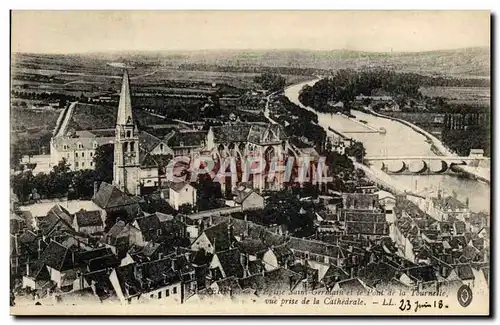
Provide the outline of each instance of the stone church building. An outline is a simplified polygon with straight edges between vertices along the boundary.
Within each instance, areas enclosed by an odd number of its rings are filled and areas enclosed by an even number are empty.
[[[302,155],[318,154],[311,148],[300,148],[290,142],[283,128],[279,124],[234,122],[223,126],[211,127],[208,131],[185,129],[179,129],[162,132],[150,127],[146,130],[139,130],[132,106],[129,76],[125,69],[122,82],[115,128],[102,130],[88,130],[69,132],[65,121],[75,112],[73,104],[62,113],[55,133],[51,141],[51,156],[52,164],[56,164],[64,158],[68,161],[72,170],[95,169],[93,158],[98,147],[105,144],[114,144],[113,184],[122,191],[131,195],[139,195],[147,190],[151,191],[168,182],[165,175],[164,167],[173,156],[186,156],[195,161],[201,155],[210,155],[219,163],[228,157],[235,157],[240,165],[239,177],[229,177],[221,182],[222,190],[234,190],[239,182],[245,180],[256,190],[279,190],[283,187],[284,172],[278,172],[269,178],[263,175],[245,175],[249,168],[241,168],[241,163],[261,156],[269,162],[273,160],[282,164],[286,163],[287,156],[294,156],[298,162]]]

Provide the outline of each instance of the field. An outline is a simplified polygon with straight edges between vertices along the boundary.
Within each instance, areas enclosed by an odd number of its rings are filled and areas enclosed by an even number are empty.
[[[341,50],[329,51],[282,50],[244,51],[240,50],[175,52],[168,51],[133,53],[99,53],[76,55],[12,54],[11,59],[11,89],[15,95],[11,102],[11,129],[12,141],[28,143],[44,139],[43,145],[56,123],[59,111],[31,111],[25,108],[36,102],[48,103],[60,100],[62,107],[71,101],[80,100],[81,96],[97,98],[101,96],[112,96],[116,100],[121,84],[121,69],[111,66],[112,62],[121,62],[134,68],[129,70],[132,93],[139,96],[134,100],[137,108],[150,109],[168,117],[189,120],[199,118],[199,109],[206,102],[206,98],[217,92],[223,96],[237,97],[251,89],[259,89],[259,85],[254,82],[255,76],[268,71],[282,74],[286,79],[286,84],[292,84],[308,80],[315,75],[323,75],[335,70],[349,68],[358,69],[378,67],[432,75],[488,79],[490,72],[490,48],[471,48],[467,49],[413,53],[378,53]],[[490,97],[488,88],[427,87],[421,90],[426,96],[444,96],[452,101],[471,102],[488,102]],[[100,126],[109,127],[113,125],[114,113],[114,103],[107,103],[109,112],[101,112],[98,118],[89,117],[82,113],[77,118],[76,128],[83,129]],[[138,121],[149,125],[160,121],[138,109]],[[261,116],[248,113],[248,118],[261,120]],[[240,117],[245,117],[243,112],[239,112]],[[223,108],[226,114],[230,108]]]
[[[423,95],[431,97],[442,97],[447,99],[451,103],[460,103],[469,104],[478,103],[488,105],[490,102],[490,94],[491,92],[490,88],[482,87],[422,87],[420,90]]]

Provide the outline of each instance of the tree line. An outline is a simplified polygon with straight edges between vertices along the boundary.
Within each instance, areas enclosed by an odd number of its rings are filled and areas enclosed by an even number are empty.
[[[25,171],[11,176],[11,187],[13,191],[18,197],[21,202],[27,202],[39,199],[49,199],[67,197],[71,199],[89,199],[93,196],[94,182],[100,182],[104,181],[108,183],[112,181],[113,163],[113,145],[107,144],[97,148],[94,158],[95,166],[95,170],[85,170],[71,171],[70,166],[64,158],[48,173],[39,173],[35,175],[30,171]]]

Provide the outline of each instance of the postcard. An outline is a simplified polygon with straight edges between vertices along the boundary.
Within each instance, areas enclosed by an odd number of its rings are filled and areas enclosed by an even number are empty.
[[[12,315],[405,315],[490,315],[490,216],[491,146],[490,11],[29,11],[11,11],[10,158],[10,310]]]

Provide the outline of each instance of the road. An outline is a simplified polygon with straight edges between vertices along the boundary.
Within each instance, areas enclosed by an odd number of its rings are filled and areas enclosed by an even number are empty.
[[[269,108],[271,97],[280,92],[281,91],[277,91],[277,92],[272,93],[267,96],[266,98],[266,102],[264,112],[265,117],[273,124],[278,124],[277,122],[270,117],[270,112]]]
[[[60,125],[56,125],[57,133],[53,136],[57,137],[60,136],[64,136],[65,134],[73,113],[74,107],[76,106],[77,102],[72,102],[68,108],[67,110],[63,110],[60,114],[65,114],[64,118],[61,122],[60,120]]]

